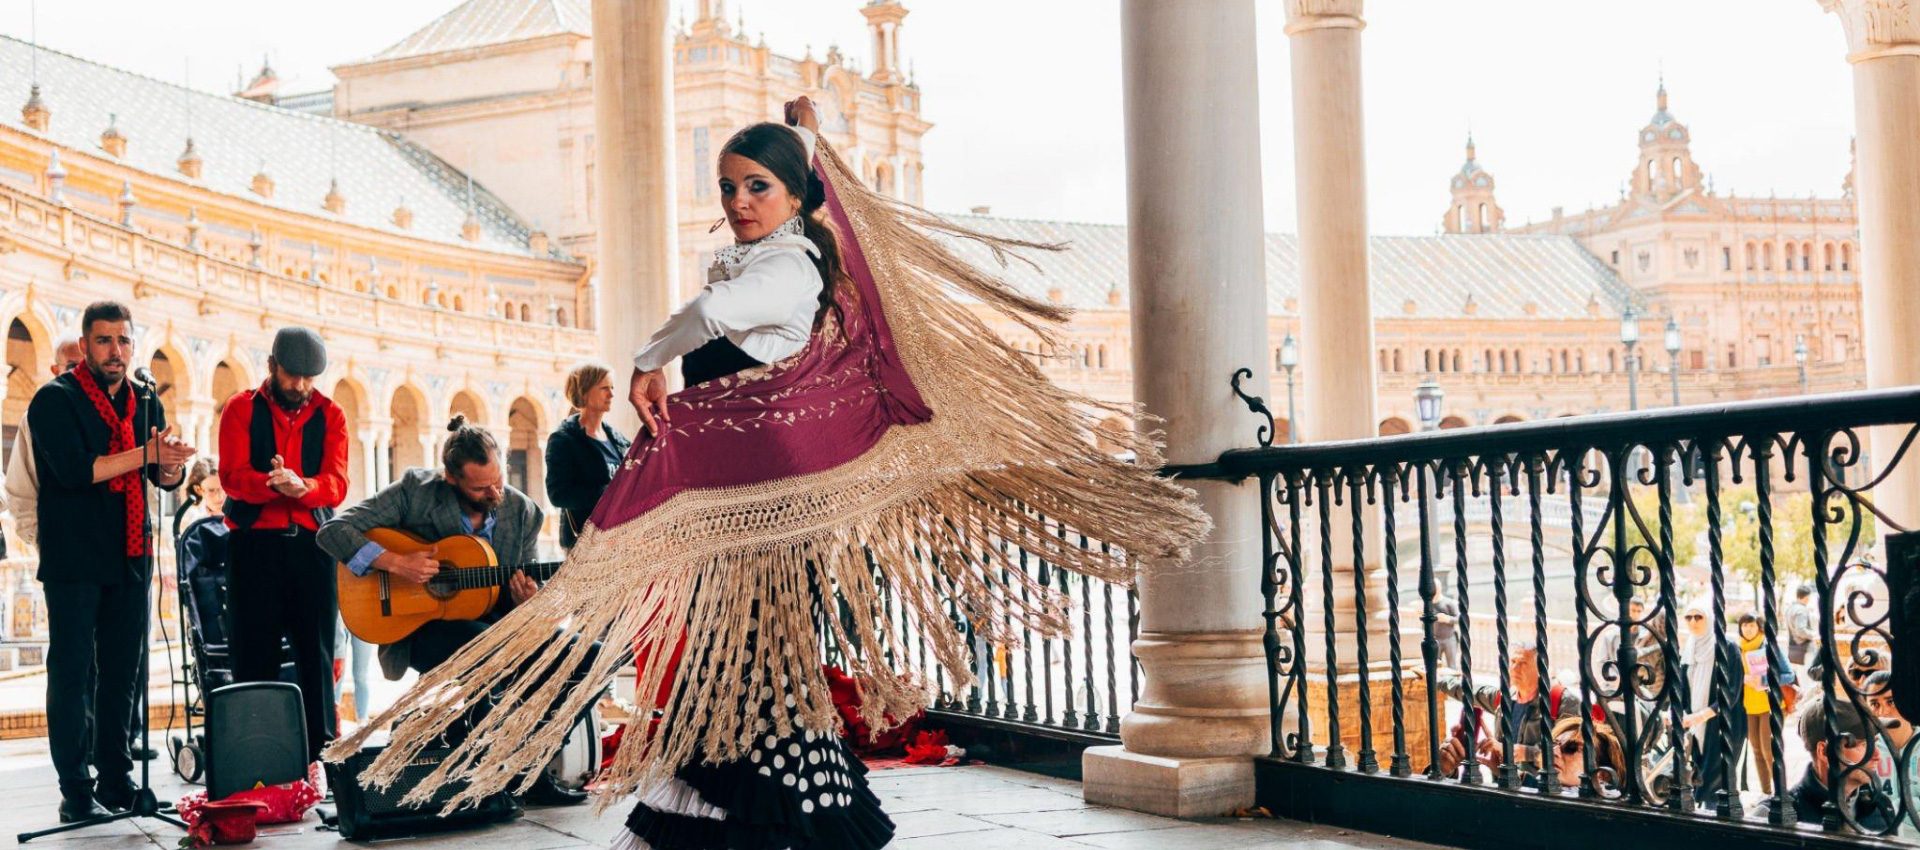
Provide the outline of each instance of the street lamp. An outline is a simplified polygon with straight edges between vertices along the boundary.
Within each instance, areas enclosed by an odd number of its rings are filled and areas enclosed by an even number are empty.
[[[1672,391],[1673,406],[1678,407],[1680,403],[1679,374],[1678,358],[1682,345],[1680,330],[1674,317],[1670,316],[1664,331],[1664,346],[1670,357],[1670,376]]]
[[[1439,563],[1435,547],[1439,529],[1435,515],[1435,505],[1439,471],[1437,466],[1434,470],[1434,488],[1428,489],[1425,484],[1423,471],[1420,486],[1423,498],[1420,505],[1422,530],[1421,543],[1423,571],[1437,567]],[[1417,386],[1414,393],[1417,417],[1422,431],[1434,431],[1441,419],[1444,391],[1430,376]],[[1436,597],[1446,595],[1439,592],[1440,585],[1436,579],[1435,585]]]
[[[1808,393],[1808,375],[1807,366],[1809,354],[1804,335],[1797,335],[1793,350],[1793,354],[1798,370],[1800,392],[1803,396]]]
[[[1443,389],[1429,377],[1415,388],[1416,413],[1423,431],[1435,430],[1441,418],[1442,405],[1445,394]]]
[[[1296,342],[1290,330],[1283,340],[1279,353],[1279,362],[1286,375],[1288,402],[1289,442],[1297,445],[1299,426],[1295,410],[1295,390],[1294,371],[1298,363],[1298,354]]]
[[[1620,330],[1620,339],[1626,350],[1625,363],[1628,373],[1630,410],[1637,410],[1637,365],[1635,357],[1635,347],[1639,339],[1638,317],[1629,305],[1622,315]]]

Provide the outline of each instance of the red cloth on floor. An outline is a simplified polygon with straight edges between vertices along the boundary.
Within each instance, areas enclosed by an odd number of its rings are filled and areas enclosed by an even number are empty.
[[[917,712],[903,722],[898,722],[889,714],[885,719],[890,728],[877,733],[869,727],[860,714],[861,702],[855,681],[837,667],[825,664],[823,671],[828,682],[834,704],[845,726],[846,738],[856,754],[864,756],[877,753],[896,751],[905,745],[924,719],[924,712]]]

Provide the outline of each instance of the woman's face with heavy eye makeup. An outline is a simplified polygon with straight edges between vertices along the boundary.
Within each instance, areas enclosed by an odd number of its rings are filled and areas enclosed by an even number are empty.
[[[800,201],[768,168],[749,158],[733,153],[722,155],[719,164],[719,188],[726,219],[737,241],[749,242],[761,239],[800,210]]]

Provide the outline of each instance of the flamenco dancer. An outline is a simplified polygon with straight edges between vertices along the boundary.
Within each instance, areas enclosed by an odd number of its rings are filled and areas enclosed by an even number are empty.
[[[638,797],[617,848],[877,849],[894,831],[848,748],[822,670],[822,629],[831,630],[870,727],[880,729],[929,703],[931,683],[889,666],[890,648],[922,645],[960,688],[972,682],[969,642],[948,612],[966,617],[974,636],[1005,646],[1027,629],[1055,637],[1071,628],[1064,597],[999,560],[1013,546],[1069,570],[1116,582],[1176,557],[1208,528],[1189,491],[1153,474],[1162,461],[1143,416],[1057,387],[972,311],[984,305],[1017,321],[1047,345],[1067,315],[1061,307],[1026,296],[952,252],[951,238],[978,240],[1004,260],[1009,249],[1057,249],[975,233],[865,189],[818,132],[814,106],[805,97],[786,105],[787,124],[759,123],[737,132],[721,150],[718,172],[723,211],[737,243],[718,252],[706,288],[659,329],[635,359],[629,394],[645,423],[562,568],[543,591],[425,676],[392,708],[327,751],[342,760],[378,729],[392,727],[391,741],[361,779],[382,787],[482,695],[503,699],[406,799],[423,803],[447,780],[467,781],[451,808],[522,782],[560,746],[567,730],[543,718],[577,714],[624,662],[619,653],[586,653],[594,640],[634,647],[639,671],[629,738],[600,780],[601,807],[630,794]],[[1138,424],[1113,454],[1095,448],[1094,426],[1113,415]],[[678,358],[688,389],[668,395],[664,368]],[[547,675],[586,666],[584,678]]]

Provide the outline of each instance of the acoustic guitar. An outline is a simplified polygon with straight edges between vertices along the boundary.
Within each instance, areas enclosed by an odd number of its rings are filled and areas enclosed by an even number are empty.
[[[344,562],[337,564],[337,596],[343,621],[352,635],[375,645],[387,645],[403,640],[427,622],[438,620],[476,620],[491,610],[504,590],[505,583],[515,570],[523,571],[536,581],[548,580],[559,568],[562,562],[543,562],[521,565],[500,565],[492,547],[483,538],[460,534],[432,542],[400,529],[381,528],[368,531],[365,537],[390,552],[411,553],[435,548],[440,567],[438,574],[423,585],[374,568],[365,575],[355,575]]]

